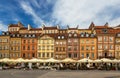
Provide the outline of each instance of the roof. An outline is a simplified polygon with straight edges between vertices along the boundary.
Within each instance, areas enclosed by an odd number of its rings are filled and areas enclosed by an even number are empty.
[[[33,29],[29,29],[32,30],[43,30],[40,28],[31,28]]]
[[[77,28],[67,28],[70,30],[77,30]]]
[[[19,27],[18,24],[10,24],[9,27]]]
[[[47,30],[54,29],[52,30],[57,29],[57,26],[53,26],[51,27],[44,27],[45,30]]]
[[[26,30],[28,28],[25,27],[23,27],[18,30]]]

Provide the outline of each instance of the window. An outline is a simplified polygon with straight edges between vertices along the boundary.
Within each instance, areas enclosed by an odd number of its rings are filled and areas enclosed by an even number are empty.
[[[73,36],[71,35],[73,34],[69,34],[69,37]]]
[[[42,47],[38,46],[38,50],[41,50],[41,48]]]
[[[33,34],[32,37],[35,37],[35,34]]]
[[[104,42],[107,42],[108,41],[108,37],[106,36],[104,36]]]
[[[88,46],[86,46],[86,50],[90,50],[90,47]]]
[[[58,47],[56,47],[56,51],[58,51]]]
[[[62,39],[64,39],[64,36],[62,36]]]
[[[81,50],[84,50],[84,46],[81,46]]]
[[[24,40],[23,43],[26,43],[26,40]]]
[[[71,53],[69,53],[68,56],[70,59],[72,57]]]
[[[58,39],[60,39],[60,36],[58,36]]]
[[[86,44],[89,44],[89,40],[86,40]]]
[[[58,44],[58,42],[55,43]]]
[[[110,45],[109,48],[112,49],[113,49],[113,45]]]
[[[113,37],[109,37],[109,41],[112,42],[113,42]]]
[[[34,46],[32,46],[32,50],[34,50]]]
[[[102,41],[102,37],[100,36],[98,36],[98,41],[101,42]]]
[[[51,53],[51,57],[53,57],[53,53]]]
[[[104,48],[105,50],[108,49],[108,45],[104,45]]]
[[[103,29],[102,31],[103,33],[107,33],[107,29]]]
[[[23,46],[23,50],[25,50],[25,46]]]
[[[86,55],[87,59],[89,57],[89,53],[87,53]]]
[[[30,43],[30,40],[28,40],[28,43]]]
[[[0,39],[0,42],[2,42],[2,39]]]
[[[77,51],[77,46],[75,46],[74,49],[74,51]]]
[[[102,44],[98,44],[98,48],[99,50],[102,49]]]
[[[84,58],[84,53],[83,54],[82,52],[81,57]]]
[[[26,37],[27,37],[27,35],[23,36]]]
[[[94,58],[94,53],[92,53],[92,58]]]
[[[77,58],[77,53],[74,53],[74,58]]]
[[[99,57],[102,56],[102,52],[98,52],[98,55]]]
[[[71,51],[71,48],[73,47],[69,46],[68,47],[68,51]]]
[[[94,50],[96,48],[93,46],[92,45],[91,50]]]
[[[25,58],[25,53],[23,53],[23,58]]]
[[[34,39],[32,39],[32,43],[34,43]]]
[[[89,34],[87,32],[86,37],[89,37]]]
[[[47,57],[49,57],[49,53],[47,53]]]
[[[32,53],[32,57],[35,57],[35,55],[36,54]]]
[[[85,43],[84,40],[81,40],[81,43]]]
[[[84,37],[84,34],[81,34],[81,37]]]
[[[45,53],[42,53],[42,56],[45,57]]]
[[[77,34],[74,34],[74,37],[77,37]]]
[[[30,46],[28,44],[28,50],[30,50]]]

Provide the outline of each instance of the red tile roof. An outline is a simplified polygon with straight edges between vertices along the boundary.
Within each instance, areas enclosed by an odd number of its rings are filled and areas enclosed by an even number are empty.
[[[18,24],[10,24],[9,27],[19,27]]]
[[[31,28],[33,29],[29,29],[32,30],[43,30],[40,28]]]
[[[53,26],[55,27],[44,27],[45,30],[53,29],[53,30],[58,28],[56,27],[58,26]]]

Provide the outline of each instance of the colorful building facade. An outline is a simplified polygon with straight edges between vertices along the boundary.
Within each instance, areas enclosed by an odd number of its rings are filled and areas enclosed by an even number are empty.
[[[4,32],[0,35],[0,58],[14,58],[12,59],[23,58],[28,59],[37,58],[46,59],[51,58],[60,59],[71,58],[77,60],[84,58],[97,59],[101,58],[120,59],[120,46],[119,42],[120,38],[119,34],[120,32],[120,27],[119,25],[115,27],[110,27],[108,23],[105,23],[107,24],[101,26],[97,26],[92,22],[89,27],[88,29],[79,29],[79,27],[70,28],[68,25],[67,28],[61,29],[60,26],[48,26],[42,25],[42,27],[40,28],[34,28],[28,24],[29,25],[25,26],[21,23],[19,22],[16,24],[10,24],[8,27],[8,31]]]

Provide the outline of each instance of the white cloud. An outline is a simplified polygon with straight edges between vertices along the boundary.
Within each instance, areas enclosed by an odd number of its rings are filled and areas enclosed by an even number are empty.
[[[117,9],[118,7],[116,6],[120,6],[117,4],[120,4],[119,0],[108,0],[110,1],[106,0],[57,0],[57,1],[53,9],[53,11],[52,18],[56,20],[56,24],[59,23],[62,25],[70,25],[72,27],[76,27],[79,23],[81,29],[82,28],[88,28],[88,27],[91,21],[96,22],[94,23],[102,25],[106,22],[112,22],[109,24],[118,24],[120,20],[120,17],[119,17],[116,19],[110,20],[111,16],[107,15],[107,14],[103,16],[105,17],[100,17],[102,16],[98,14],[101,13],[105,10],[105,8],[115,6]],[[111,9],[106,9],[108,10],[109,10]]]
[[[29,2],[21,1],[20,0],[20,4],[24,11],[28,14],[32,16],[32,18],[29,18],[33,20],[36,25],[40,25],[44,22],[40,17],[40,15],[39,17],[31,6]],[[26,20],[27,20],[27,19],[26,18]]]
[[[7,25],[5,25],[1,20],[0,22],[0,30],[3,31],[7,31],[7,27],[6,29]]]

